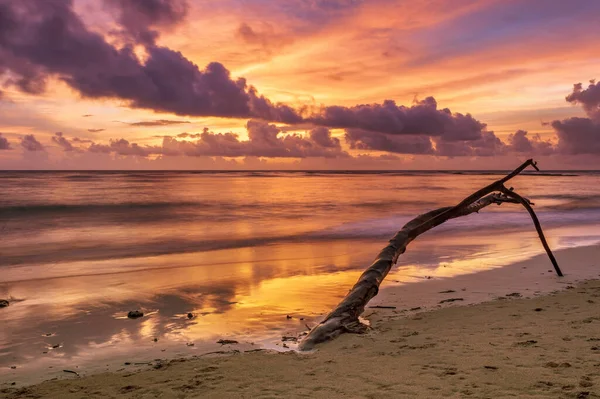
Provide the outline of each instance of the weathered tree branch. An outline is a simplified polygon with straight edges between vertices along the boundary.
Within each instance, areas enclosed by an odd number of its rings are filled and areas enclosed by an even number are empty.
[[[530,215],[533,221],[539,237],[542,244],[548,256],[549,257],[558,276],[562,277],[563,274],[553,254],[550,249],[548,244],[546,240],[539,221],[533,209],[530,204],[530,202],[515,192],[504,187],[501,191],[508,197],[516,200],[516,201],[524,206]]]
[[[334,310],[327,315],[322,322],[312,329],[299,345],[300,350],[310,350],[317,344],[334,338],[344,332],[362,333],[366,328],[359,320],[359,316],[363,313],[366,305],[378,292],[380,285],[400,255],[404,253],[408,244],[421,234],[451,219],[472,214],[492,204],[513,203],[520,203],[528,210],[533,220],[541,240],[559,276],[562,274],[551,252],[543,235],[539,222],[532,209],[528,200],[505,188],[503,184],[516,176],[530,165],[539,171],[535,162],[530,159],[506,176],[475,192],[453,207],[440,208],[418,216],[409,222],[393,237],[371,265],[360,277],[356,284]]]

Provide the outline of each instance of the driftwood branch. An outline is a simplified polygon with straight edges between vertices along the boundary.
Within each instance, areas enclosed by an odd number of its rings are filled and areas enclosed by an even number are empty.
[[[530,159],[506,176],[475,192],[453,207],[440,208],[418,216],[409,222],[393,237],[371,265],[360,277],[358,281],[346,296],[302,341],[299,346],[301,350],[310,350],[317,344],[334,338],[340,334],[346,332],[360,333],[365,331],[367,327],[359,321],[359,317],[364,311],[365,306],[378,292],[380,285],[400,255],[404,253],[408,244],[421,234],[451,219],[472,214],[492,204],[513,203],[521,204],[527,209],[533,220],[543,245],[551,260],[558,275],[563,276],[551,251],[548,246],[537,218],[531,207],[532,203],[504,186],[505,183],[519,174],[530,165],[539,171],[535,162]]]

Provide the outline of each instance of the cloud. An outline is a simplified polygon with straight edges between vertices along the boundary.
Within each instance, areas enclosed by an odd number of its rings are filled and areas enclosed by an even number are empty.
[[[95,133],[101,132],[107,130],[105,129],[88,129],[87,128],[88,132]]]
[[[91,117],[94,115],[90,114],[84,114],[86,115],[82,115],[82,117]]]
[[[149,155],[161,153],[162,152],[155,147],[147,146],[141,146],[136,143],[131,143],[127,140],[122,138],[115,140],[111,139],[109,145],[92,143],[88,149],[89,152],[96,153],[105,153],[103,154],[113,153],[125,156],[136,156],[145,157]]]
[[[322,127],[316,127],[310,131],[310,137],[312,141],[324,148],[341,148],[340,139],[332,137],[330,130],[326,128]]]
[[[21,142],[20,145],[27,151],[45,151],[45,147],[38,141],[35,138],[33,134],[29,134],[31,135],[26,135],[21,138]]]
[[[588,118],[573,117],[561,121],[557,120],[552,122],[552,126],[556,132],[559,141],[557,147],[558,151],[563,154],[575,155],[586,154],[593,154],[600,155],[600,125],[593,120]]]
[[[128,37],[135,42],[146,45],[154,45],[159,33],[156,29],[168,29],[173,27],[182,22],[187,15],[189,8],[187,0],[108,0],[106,4],[111,5],[118,15],[117,19],[123,29],[122,34]]]
[[[450,157],[472,156],[487,157],[501,155],[505,154],[507,150],[506,145],[496,136],[494,132],[484,131],[479,139],[475,140],[469,140],[449,141],[438,138],[434,139],[436,148],[435,155]]]
[[[71,140],[73,142],[84,144],[91,143],[93,143],[93,141],[88,139],[83,139],[76,137]]]
[[[532,155],[551,155],[555,150],[553,143],[549,141],[543,141],[538,133],[528,138],[528,132],[523,130],[519,130],[513,134],[509,135],[508,140],[510,150],[519,153],[524,153]]]
[[[576,104],[580,104],[586,112],[589,117],[600,122],[600,84],[592,80],[586,89],[583,89],[583,85],[580,83],[575,84],[572,93],[566,97],[566,101]]]
[[[0,150],[10,150],[11,148],[9,141],[4,137],[3,138],[1,132],[0,134]]]
[[[236,37],[242,40],[247,45],[256,47],[267,56],[270,56],[275,50],[279,50],[292,42],[291,38],[287,37],[280,33],[277,33],[272,25],[266,22],[263,22],[260,29],[251,27],[248,23],[241,23],[236,32]]]
[[[65,151],[68,152],[76,150],[76,146],[75,148],[70,141],[66,138],[64,136],[62,132],[57,132],[52,138],[52,142],[56,143],[59,146]]]
[[[399,136],[376,132],[368,131],[360,129],[347,129],[345,136],[346,141],[352,149],[385,151],[390,152],[404,154],[434,154],[434,149],[429,136],[421,135],[407,135]]]
[[[187,124],[192,123],[188,121],[172,120],[168,120],[162,119],[160,120],[149,121],[145,121],[130,123],[126,123],[132,126],[150,127],[159,126],[164,126],[182,124]]]
[[[99,34],[89,30],[73,9],[72,0],[22,0],[17,2],[0,0],[0,73],[11,72],[6,83],[29,93],[42,93],[45,89],[47,80],[51,77],[58,78],[87,98],[117,98],[128,101],[130,107],[191,116],[209,116],[264,119],[277,122],[296,123],[303,119],[291,108],[282,104],[274,104],[261,95],[242,78],[233,79],[229,71],[221,63],[211,62],[203,70],[181,54],[166,47],[146,46],[146,60],[143,64],[135,54],[132,46],[125,46],[119,49],[110,44]],[[127,29],[133,29],[126,20],[120,19]]]
[[[164,137],[162,147],[163,153],[168,155],[209,156],[240,157],[240,156],[296,158],[319,157],[332,158],[349,156],[342,150],[340,140],[332,137],[329,129],[317,128],[309,132],[308,137],[296,134],[280,135],[281,131],[277,126],[256,120],[250,120],[247,124],[248,140],[241,140],[235,133],[211,133],[206,128],[197,141],[180,141],[175,138],[169,137]]]
[[[189,133],[185,132],[177,135],[178,138],[199,138],[201,137],[201,133]]]
[[[334,128],[359,129],[394,135],[416,135],[441,136],[447,141],[470,140],[476,140],[481,138],[486,125],[478,121],[468,114],[453,113],[447,109],[438,110],[436,100],[432,97],[428,97],[410,107],[396,105],[395,101],[387,100],[380,104],[367,104],[350,107],[336,106],[323,107],[316,115],[311,116],[309,120],[316,124]]]
[[[147,157],[151,155],[168,156],[190,156],[197,157],[201,156],[218,157],[265,157],[298,158],[318,157],[329,158],[341,158],[350,156],[342,149],[340,140],[331,136],[331,132],[325,128],[315,128],[306,135],[292,134],[283,134],[277,126],[256,120],[250,120],[247,124],[248,140],[241,140],[236,133],[214,133],[205,128],[203,132],[198,134],[182,133],[175,137],[163,136],[162,145],[149,146],[132,143],[125,139],[110,140],[108,144],[92,143],[87,150],[92,153],[108,154],[112,153],[122,156],[130,156]],[[182,138],[196,138],[196,140],[179,140]]]
[[[561,154],[572,155],[583,155],[587,154],[600,155],[600,85],[591,80],[588,86],[585,90],[580,82],[575,84],[571,93],[566,97],[566,101],[575,104],[580,104],[590,118],[578,117],[573,117],[560,120],[554,120],[551,124],[557,135],[558,139],[558,143],[556,147],[556,151]]]

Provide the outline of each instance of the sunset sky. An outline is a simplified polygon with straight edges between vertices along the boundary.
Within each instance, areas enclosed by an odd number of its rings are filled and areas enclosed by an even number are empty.
[[[0,0],[0,169],[507,169],[532,156],[546,169],[600,169],[600,86],[592,79],[599,78],[600,1],[594,0],[41,0]]]

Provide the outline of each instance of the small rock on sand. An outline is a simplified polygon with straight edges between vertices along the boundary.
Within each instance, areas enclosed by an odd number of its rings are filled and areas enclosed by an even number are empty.
[[[136,319],[144,316],[143,312],[136,310],[134,311],[129,311],[127,315],[128,318],[132,319]]]
[[[1,301],[0,299],[0,308],[8,307],[10,303],[8,302],[10,301],[6,300],[2,299]]]

